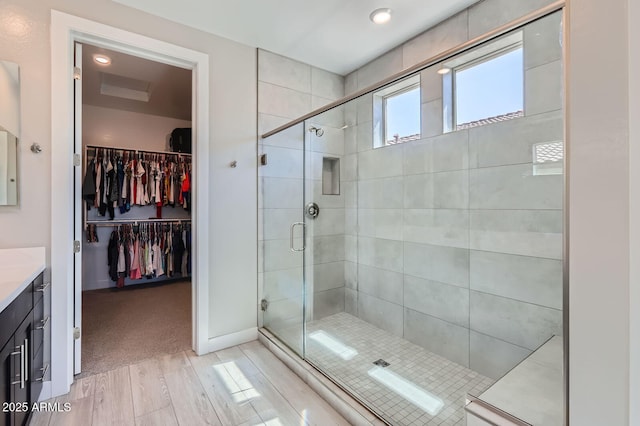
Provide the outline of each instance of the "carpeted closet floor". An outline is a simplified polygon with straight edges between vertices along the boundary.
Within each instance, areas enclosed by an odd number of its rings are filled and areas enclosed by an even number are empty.
[[[96,290],[83,292],[82,377],[115,369],[120,366],[129,365],[160,354],[168,354],[191,349],[191,282],[187,280],[170,283],[141,285],[115,289]]]

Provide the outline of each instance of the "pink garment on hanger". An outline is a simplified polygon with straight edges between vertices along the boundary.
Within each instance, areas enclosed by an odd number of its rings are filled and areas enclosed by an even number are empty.
[[[139,256],[140,244],[138,238],[133,245],[133,250],[131,270],[130,277],[132,279],[141,279],[142,277],[140,270]]]

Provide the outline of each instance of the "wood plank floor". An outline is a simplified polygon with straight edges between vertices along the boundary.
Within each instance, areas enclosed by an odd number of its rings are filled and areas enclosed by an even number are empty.
[[[34,412],[30,426],[61,425],[67,426],[140,425],[170,425],[174,426],[221,425],[311,426],[344,425],[350,424],[257,340],[246,344],[198,357],[192,351],[160,356],[136,364],[76,380],[68,394],[47,402],[72,403],[70,412]]]

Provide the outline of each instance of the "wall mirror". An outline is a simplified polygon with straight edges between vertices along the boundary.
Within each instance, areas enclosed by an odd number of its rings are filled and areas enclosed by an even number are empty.
[[[18,205],[18,184],[17,180],[18,162],[18,145],[20,122],[20,95],[19,66],[14,63],[0,60],[0,205]]]

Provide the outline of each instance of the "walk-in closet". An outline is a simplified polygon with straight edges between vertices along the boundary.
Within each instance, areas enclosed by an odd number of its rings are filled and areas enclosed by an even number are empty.
[[[193,160],[191,152],[192,73],[188,70],[90,45],[77,45],[77,58],[81,57],[82,102],[81,117],[81,135],[82,188],[75,195],[82,198],[82,220],[81,270],[82,301],[81,352],[80,374],[89,375],[132,364],[158,354],[182,351],[192,347],[192,231],[191,216],[193,177]],[[81,146],[76,139],[76,150]]]

